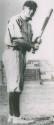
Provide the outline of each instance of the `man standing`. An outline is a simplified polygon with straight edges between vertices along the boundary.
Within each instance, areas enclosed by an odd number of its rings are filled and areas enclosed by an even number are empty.
[[[31,50],[32,47],[33,49],[32,40],[32,33],[31,24],[30,26],[29,22],[32,18],[37,8],[37,4],[33,1],[26,1],[23,6],[22,11],[21,13],[11,18],[8,23],[7,30],[6,34],[5,41],[6,48],[3,55],[3,61],[5,69],[7,80],[7,90],[9,93],[9,114],[8,121],[9,123],[12,119],[13,121],[13,123],[24,123],[28,122],[28,121],[21,119],[20,114],[20,109],[19,104],[20,98],[20,94],[22,91],[23,87],[23,83],[24,77],[23,78],[25,67],[26,62],[25,60],[26,52]],[[39,48],[39,43],[38,46]]]

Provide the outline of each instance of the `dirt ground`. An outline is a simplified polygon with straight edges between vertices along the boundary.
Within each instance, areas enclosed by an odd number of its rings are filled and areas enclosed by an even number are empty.
[[[7,122],[8,114],[8,96],[6,92],[6,87],[2,87],[1,85],[0,90],[0,125],[12,125],[12,123],[8,124]],[[54,123],[50,118],[50,117],[43,116],[41,117],[37,118],[39,117],[33,118],[31,118],[35,121],[33,123],[25,124],[28,125],[54,125]],[[30,118],[26,117],[24,118],[28,120]],[[20,125],[19,123],[18,125]],[[22,125],[24,125],[23,123]]]
[[[34,119],[34,122],[33,123],[25,124],[26,125],[54,125],[54,122],[53,122],[49,120],[51,119],[47,118],[42,119],[44,118],[39,119],[41,118],[37,119]],[[12,123],[7,123],[7,116],[3,115],[1,115],[0,118],[0,125],[12,125]],[[18,124],[16,125],[21,125],[19,124]],[[23,123],[22,125],[24,125]]]

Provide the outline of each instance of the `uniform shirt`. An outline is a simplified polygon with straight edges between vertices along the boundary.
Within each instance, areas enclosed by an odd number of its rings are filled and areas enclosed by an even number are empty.
[[[32,33],[31,24],[27,23],[25,20],[24,21],[20,15],[19,15],[12,17],[9,21],[7,27],[5,39],[5,44],[7,45],[14,46],[14,44],[15,43],[11,42],[11,38],[17,38],[22,40],[22,36],[26,42],[32,42]]]
[[[16,90],[14,91],[18,91],[22,90],[23,86],[24,74],[24,67],[26,62],[25,59],[25,53],[24,53],[20,50],[14,50],[13,47],[9,47],[11,48],[7,48],[4,53],[3,58],[4,65],[6,70],[7,82],[8,83],[7,86],[7,90],[10,92]],[[9,21],[7,27],[7,29],[5,39],[5,44],[7,45],[14,46],[14,41],[13,43],[11,39],[13,38],[17,38],[22,41],[25,40],[23,41],[30,42],[31,44],[32,40],[32,32],[31,25],[24,20],[22,18],[20,15],[19,15],[12,17]]]

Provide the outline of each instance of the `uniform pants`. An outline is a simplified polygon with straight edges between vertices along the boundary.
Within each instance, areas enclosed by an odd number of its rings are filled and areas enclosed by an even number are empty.
[[[20,93],[16,92],[10,92],[9,95],[9,107],[10,115],[18,117],[20,116],[20,110],[19,107],[20,109],[19,105],[20,97]]]

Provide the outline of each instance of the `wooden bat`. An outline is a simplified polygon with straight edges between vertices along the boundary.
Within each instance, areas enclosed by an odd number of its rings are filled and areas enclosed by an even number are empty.
[[[44,21],[41,31],[41,33],[40,37],[42,37],[44,31],[48,23],[53,11],[53,9],[51,7],[49,14]]]
[[[40,38],[40,40],[42,36],[48,23],[53,11],[53,9],[51,8],[49,13],[47,17],[45,19],[43,25],[41,29],[41,32],[40,36],[36,38],[33,44],[38,43],[37,41],[39,37]],[[36,53],[35,52],[37,49],[36,50],[34,46],[32,53]]]

